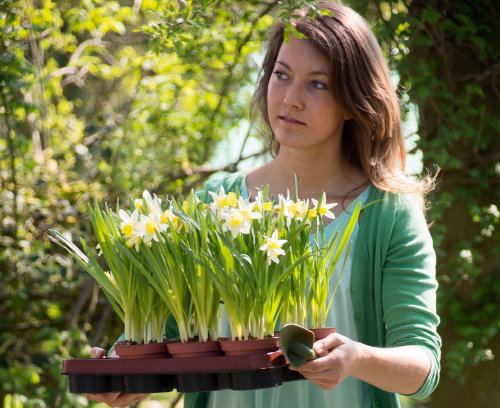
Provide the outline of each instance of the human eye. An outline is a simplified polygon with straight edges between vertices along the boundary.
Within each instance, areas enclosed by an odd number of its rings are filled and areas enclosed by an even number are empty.
[[[277,70],[276,69],[273,73],[276,77],[276,78],[280,80],[286,79],[289,77],[284,72]]]
[[[311,81],[311,86],[312,84],[313,88],[320,90],[327,89],[327,85],[324,83],[320,81],[314,80],[315,81]]]

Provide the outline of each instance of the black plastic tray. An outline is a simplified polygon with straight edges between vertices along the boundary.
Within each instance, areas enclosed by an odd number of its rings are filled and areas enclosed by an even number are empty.
[[[175,389],[180,392],[195,392],[212,391],[225,389],[242,390],[249,390],[279,386],[284,382],[299,380],[305,378],[299,373],[289,369],[283,354],[279,351],[271,353],[241,356],[226,356],[187,358],[129,359],[117,358],[87,359],[68,359],[63,361],[63,369],[62,374],[69,377],[70,391],[74,393],[102,393],[113,392],[136,393],[147,393],[168,392]]]

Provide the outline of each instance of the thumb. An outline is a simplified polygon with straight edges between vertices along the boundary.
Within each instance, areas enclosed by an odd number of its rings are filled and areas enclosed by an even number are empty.
[[[332,333],[324,338],[315,342],[313,345],[313,349],[318,356],[322,357],[327,354],[331,350],[345,343],[342,336],[336,333]]]
[[[101,358],[105,356],[106,354],[106,350],[102,348],[98,347],[92,347],[89,354],[91,358]]]

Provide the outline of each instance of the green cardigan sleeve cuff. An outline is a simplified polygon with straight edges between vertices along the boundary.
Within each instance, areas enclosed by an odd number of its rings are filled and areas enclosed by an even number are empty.
[[[424,349],[428,356],[431,364],[431,367],[426,379],[420,389],[415,393],[406,396],[417,399],[422,399],[428,396],[433,392],[437,385],[439,381],[440,369],[440,356],[436,355],[435,351],[428,348],[424,346],[420,346]]]

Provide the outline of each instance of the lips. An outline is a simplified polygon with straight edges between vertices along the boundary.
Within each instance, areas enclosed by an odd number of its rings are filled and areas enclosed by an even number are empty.
[[[306,125],[305,123],[293,117],[285,115],[281,115],[277,117],[282,121],[289,124],[300,125]]]

